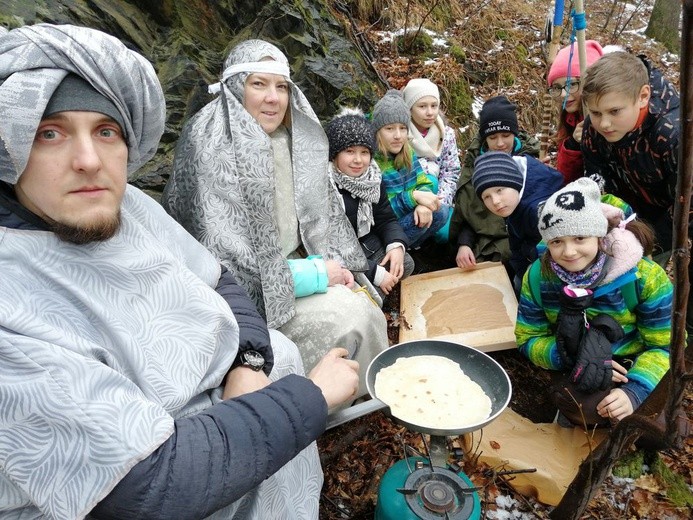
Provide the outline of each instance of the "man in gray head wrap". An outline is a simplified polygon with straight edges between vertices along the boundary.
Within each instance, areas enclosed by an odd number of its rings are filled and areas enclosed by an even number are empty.
[[[346,348],[331,351],[305,379],[296,346],[278,332],[269,330],[250,300],[227,270],[152,199],[127,183],[127,177],[154,154],[164,126],[164,98],[152,65],[111,36],[83,27],[42,25],[18,28],[0,37],[0,286],[0,515],[4,518],[204,518],[317,518],[322,475],[314,439],[324,431],[328,408],[353,398],[357,385],[357,363],[344,359]]]
[[[272,327],[276,327],[298,345],[306,368],[312,367],[328,349],[335,345],[346,346],[354,358],[365,367],[375,355],[388,346],[386,322],[382,313],[365,291],[353,292],[350,287],[352,270],[360,283],[370,286],[362,272],[368,269],[368,264],[328,175],[328,142],[320,123],[302,92],[290,79],[287,59],[275,46],[260,40],[249,40],[239,44],[229,53],[220,82],[209,89],[220,94],[187,123],[178,142],[172,175],[166,187],[162,202],[167,211],[216,256],[236,277],[249,294]],[[366,391],[362,380],[360,395]]]

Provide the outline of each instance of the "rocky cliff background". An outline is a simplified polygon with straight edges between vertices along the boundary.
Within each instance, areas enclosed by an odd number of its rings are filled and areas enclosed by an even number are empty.
[[[167,101],[167,126],[157,156],[144,167],[135,183],[151,193],[161,190],[169,171],[177,138],[184,122],[212,98],[207,93],[207,85],[216,82],[228,50],[244,39],[259,38],[272,42],[285,52],[291,64],[292,77],[305,93],[319,117],[325,122],[342,105],[360,106],[367,111],[383,92],[384,85],[367,59],[355,44],[356,38],[348,17],[341,16],[334,6],[340,3],[317,0],[272,0],[268,1],[228,0],[0,0],[0,25],[10,29],[23,25],[43,22],[81,25],[98,29],[117,37],[150,60],[158,73]]]

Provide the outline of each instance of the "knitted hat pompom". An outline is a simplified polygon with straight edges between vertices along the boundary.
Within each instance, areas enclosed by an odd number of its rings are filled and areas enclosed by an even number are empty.
[[[508,187],[521,192],[524,182],[523,176],[517,164],[510,155],[504,152],[496,151],[490,151],[481,155],[475,160],[472,181],[477,196],[481,198],[482,193],[488,188],[499,187]]]
[[[365,117],[362,111],[356,108],[343,108],[328,124],[325,130],[329,144],[329,160],[333,160],[341,151],[353,146],[365,146],[373,155],[375,147],[375,137],[372,125]]]
[[[539,211],[539,231],[544,241],[548,242],[556,238],[569,236],[592,237],[603,237],[607,234],[608,223],[607,218],[602,210],[600,190],[598,184],[588,178],[580,178],[567,185],[549,197]]]

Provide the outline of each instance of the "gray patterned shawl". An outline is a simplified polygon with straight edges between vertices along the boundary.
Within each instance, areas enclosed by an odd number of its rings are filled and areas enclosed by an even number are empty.
[[[80,246],[59,241],[52,232],[0,228],[0,454],[0,515],[4,518],[82,518],[138,462],[147,456],[172,434],[174,417],[210,404],[210,389],[217,388],[236,354],[239,328],[228,306],[213,289],[219,278],[219,262],[162,211],[156,201],[128,186],[122,204],[122,229],[109,241]],[[164,99],[152,66],[113,37],[87,28],[41,25],[16,29],[0,37],[0,180],[14,184],[26,165],[36,129],[49,98],[68,70],[81,75],[117,106],[124,118],[128,140],[130,172],[153,155],[164,124]]]
[[[219,262],[165,213],[157,202],[129,185],[122,206],[122,229],[109,241],[79,246],[60,241],[51,232],[0,229],[0,404],[0,517],[81,518],[116,485],[135,464],[149,455],[173,433],[173,419],[211,405],[217,389],[235,356],[238,344],[238,325],[226,302],[214,290],[220,274]]]
[[[165,108],[162,91],[151,64],[143,57],[127,48],[118,39],[96,30],[66,25],[39,24],[15,29],[0,38],[0,146],[0,180],[14,184],[25,169],[37,127],[47,104],[56,88],[70,71],[84,78],[98,91],[114,103],[125,121],[128,144],[128,170],[130,175],[154,155],[164,128]]]
[[[178,142],[172,175],[166,187],[162,202],[169,213],[226,265],[248,292],[272,328],[279,328],[295,314],[293,284],[287,261],[281,256],[274,210],[274,166],[270,138],[242,105],[244,83],[249,72],[259,69],[261,58],[270,57],[288,68],[287,58],[274,46],[261,40],[250,40],[237,45],[227,58],[218,97],[207,105],[187,123]],[[323,130],[309,103],[298,87],[290,82],[290,109],[295,199],[301,241],[307,252],[341,260],[347,268],[357,271],[367,270],[367,262],[354,233],[342,209],[328,176],[328,142]]]

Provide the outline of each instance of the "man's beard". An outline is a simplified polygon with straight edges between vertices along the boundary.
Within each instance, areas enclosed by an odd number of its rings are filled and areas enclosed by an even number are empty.
[[[66,224],[46,219],[51,231],[55,233],[61,240],[75,244],[80,245],[107,240],[113,237],[119,229],[121,224],[121,216],[120,210],[113,217],[106,219],[89,226],[78,226]]]

